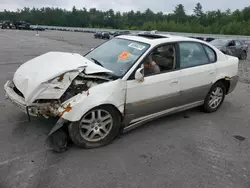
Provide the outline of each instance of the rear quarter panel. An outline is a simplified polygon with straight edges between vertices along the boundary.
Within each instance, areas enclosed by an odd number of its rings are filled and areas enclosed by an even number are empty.
[[[219,80],[222,79],[226,79],[224,78],[230,77],[230,78],[238,76],[238,72],[239,60],[238,58],[233,56],[227,55],[222,52],[217,48],[209,43],[206,43],[206,45],[210,46],[215,52],[217,56],[217,60],[215,64],[216,71],[216,75],[214,79],[214,83]]]
[[[237,76],[238,76],[238,69],[239,59],[236,57],[234,57],[229,55],[225,55],[223,54],[225,57],[226,58],[221,58],[215,63],[216,67],[216,78],[215,82],[221,79],[230,78]],[[222,57],[222,53],[221,55]]]

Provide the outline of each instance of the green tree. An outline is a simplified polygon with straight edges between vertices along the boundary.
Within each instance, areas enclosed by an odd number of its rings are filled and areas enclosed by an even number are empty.
[[[174,13],[175,19],[176,17],[176,22],[179,23],[184,23],[186,20],[186,15],[184,7],[182,4],[178,4],[175,8]]]
[[[195,14],[196,17],[201,17],[203,14],[202,5],[199,3],[198,2],[193,10]]]
[[[83,27],[104,28],[143,30],[154,30],[174,32],[210,33],[250,35],[250,6],[246,7],[241,10],[238,9],[234,11],[228,9],[225,11],[216,10],[203,12],[201,4],[197,3],[193,10],[195,14],[191,15],[187,15],[185,12],[185,7],[181,4],[177,5],[172,13],[164,14],[161,12],[154,12],[148,8],[144,12],[136,11],[131,11],[122,13],[120,12],[115,12],[111,9],[106,11],[103,11],[92,8],[88,10],[84,8],[77,9],[74,5],[71,10],[67,10],[58,8],[45,7],[41,8],[32,8],[26,7],[12,11],[5,10],[0,13],[0,20],[10,20],[15,21],[24,20],[34,24],[57,26]]]

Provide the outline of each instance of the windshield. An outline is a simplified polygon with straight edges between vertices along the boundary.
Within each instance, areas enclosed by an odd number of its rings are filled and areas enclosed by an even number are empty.
[[[212,45],[219,46],[223,46],[227,44],[228,42],[228,40],[218,39],[216,39],[210,42]]]
[[[94,63],[100,64],[104,67],[112,71],[117,77],[121,77],[126,74],[126,73],[130,68],[150,46],[149,44],[144,43],[130,40],[117,38],[114,38],[102,44],[98,47],[96,48],[92,51],[88,53],[85,57],[90,60],[96,62]]]

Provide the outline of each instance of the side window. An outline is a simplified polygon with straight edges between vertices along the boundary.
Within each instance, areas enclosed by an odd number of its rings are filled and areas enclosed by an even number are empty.
[[[232,47],[236,45],[235,43],[236,42],[232,40],[233,41],[228,42],[230,43],[227,45]]]
[[[144,68],[144,75],[147,76],[155,74],[157,74],[169,71],[174,69],[175,68],[176,60],[176,56],[175,45],[171,44],[167,44],[155,48],[147,57],[143,62]]]
[[[203,45],[204,48],[206,52],[211,63],[212,63],[216,62],[217,56],[216,58],[216,53],[209,47],[207,45]]]
[[[234,42],[236,43],[236,46],[241,46],[241,42],[239,41]]]
[[[181,42],[179,43],[180,59],[180,68],[185,68],[202,65],[210,63],[209,62],[209,60],[205,51],[200,43],[194,42]]]

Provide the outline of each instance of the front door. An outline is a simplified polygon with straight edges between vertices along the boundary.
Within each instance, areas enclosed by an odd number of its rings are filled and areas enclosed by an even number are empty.
[[[142,65],[144,66],[144,81],[139,82],[134,79],[134,75],[130,75],[133,76],[127,82],[126,107],[125,106],[126,122],[128,123],[132,120],[136,121],[140,118],[160,112],[174,107],[179,106],[180,91],[179,78],[180,74],[180,70],[176,70],[176,45],[167,43],[168,44],[163,44],[154,48],[145,59],[144,59],[139,67]],[[149,65],[153,65],[151,64],[155,64],[154,69],[148,69]],[[158,54],[162,55],[160,59],[154,57]]]
[[[173,72],[168,72],[151,76],[145,77],[143,82],[139,82],[135,80],[128,80],[127,83],[126,106],[125,109],[126,117],[131,120],[132,120],[158,112],[171,108],[178,106],[178,102],[180,97],[180,93],[179,80],[180,71],[171,71]]]

